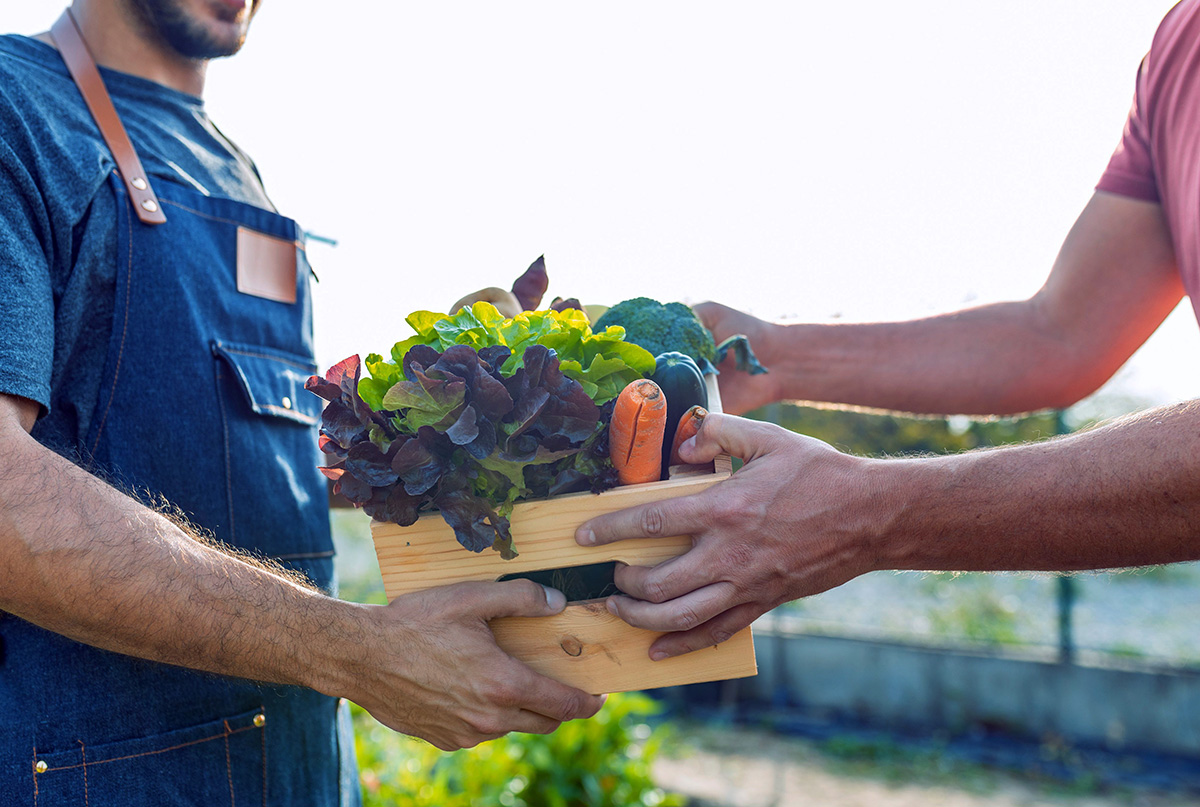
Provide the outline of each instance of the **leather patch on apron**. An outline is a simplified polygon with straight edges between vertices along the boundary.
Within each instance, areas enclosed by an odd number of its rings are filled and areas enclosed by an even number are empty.
[[[239,292],[284,303],[295,304],[297,281],[296,243],[264,234],[244,227],[238,227],[237,234],[237,287]]]

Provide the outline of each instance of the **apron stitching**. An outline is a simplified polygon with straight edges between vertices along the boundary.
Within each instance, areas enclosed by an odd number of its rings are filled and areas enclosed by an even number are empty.
[[[39,792],[38,787],[37,756],[36,743],[33,748],[33,760],[32,764],[33,768],[34,802],[34,807],[37,807],[38,797]]]
[[[88,784],[87,771],[86,751],[84,743],[80,739],[79,743],[81,747],[81,757],[83,769],[84,798],[85,807],[89,804]]]
[[[263,807],[267,807],[267,755],[265,737],[265,724],[260,734],[262,765],[262,774],[263,778],[262,791],[262,803]],[[260,705],[261,713],[265,715],[265,707]]]
[[[104,759],[87,763],[90,768],[98,765],[145,757],[168,752],[222,738],[227,735],[223,733],[174,745],[169,747],[141,753],[127,755],[110,759]],[[43,773],[57,772],[76,769],[82,767],[80,764],[75,764],[46,769]],[[228,734],[236,734],[256,729],[256,726],[246,726],[231,730]]]
[[[221,416],[224,438],[224,449],[225,459],[227,504],[229,513],[230,538],[231,542],[236,536],[232,495],[230,449],[228,417],[224,399],[224,395],[221,389],[222,369],[222,363],[218,360],[216,366],[216,379],[218,400]]]
[[[283,407],[271,404],[260,404],[260,408],[267,410],[277,415],[293,418],[310,425],[314,425],[319,421],[316,417],[307,415],[292,409],[287,409]]]
[[[113,377],[113,388],[107,405],[98,427],[96,437],[92,447],[92,454],[96,452],[113,402],[116,396],[116,386],[120,371],[128,328],[133,266],[133,253],[132,220],[131,217],[128,221],[128,264],[127,273],[126,296],[123,314],[122,336]]]
[[[235,799],[231,765],[230,749],[229,742],[230,729],[227,719],[224,723],[225,730],[224,739],[225,752],[227,768],[227,774],[230,791],[230,806],[235,807]]]
[[[191,208],[183,204],[166,199],[161,199],[161,203],[168,204],[206,219],[240,227],[247,227],[244,223],[239,221],[209,214]],[[294,239],[290,242],[294,244],[303,251],[306,251],[305,246],[299,241]],[[279,214],[260,208],[255,208],[278,217]],[[254,228],[246,228],[253,229],[257,232],[263,232]],[[268,232],[263,234],[270,235]]]
[[[282,357],[264,353],[233,348],[227,345],[218,343],[222,349],[230,353],[256,358],[268,359],[288,364],[311,374],[316,370],[316,364],[304,364],[287,359]]]

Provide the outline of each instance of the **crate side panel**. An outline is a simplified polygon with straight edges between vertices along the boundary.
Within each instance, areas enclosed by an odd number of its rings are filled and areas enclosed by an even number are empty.
[[[574,542],[574,532],[578,525],[596,516],[655,501],[700,492],[727,477],[722,474],[708,473],[659,482],[622,487],[598,495],[587,493],[519,503],[512,509],[511,526],[518,557],[507,561],[491,550],[473,554],[460,547],[451,529],[437,513],[426,514],[410,527],[374,522],[372,532],[388,600],[406,593],[458,582],[495,580],[504,575],[606,562],[616,560],[635,565],[653,565],[686,552],[693,544],[690,535],[626,541],[598,547],[581,547]]]
[[[540,618],[511,617],[493,620],[490,624],[500,647],[541,674],[594,694],[636,690],[753,676],[757,671],[751,628],[747,627],[720,645],[657,662],[648,659],[649,647],[661,633],[633,628],[608,612],[602,600],[570,605],[559,615]]]

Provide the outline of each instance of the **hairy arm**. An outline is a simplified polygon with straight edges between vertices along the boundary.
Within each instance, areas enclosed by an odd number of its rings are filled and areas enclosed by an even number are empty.
[[[597,518],[581,527],[576,539],[587,545],[646,536],[692,534],[696,542],[690,552],[652,568],[619,568],[616,583],[629,597],[610,597],[611,608],[632,625],[670,633],[656,641],[650,652],[673,655],[719,643],[780,603],[825,591],[866,572],[885,569],[981,571],[1097,569],[1200,560],[1200,402],[1161,408],[1072,436],[1019,446],[922,459],[868,459],[845,455],[816,440],[767,424],[717,414],[706,418],[699,435],[681,449],[686,460],[701,463],[724,451],[748,460],[731,478],[701,494],[652,504]]]
[[[739,413],[778,399],[831,402],[923,413],[1005,414],[1071,405],[1103,384],[1153,332],[1183,296],[1172,244],[1160,206],[1100,192],[1092,197],[1067,236],[1045,285],[1028,300],[995,304],[907,322],[856,324],[770,324],[712,302],[696,308],[718,340],[736,332],[746,332],[770,373],[756,378],[733,372],[722,374],[722,397],[728,412]]]
[[[780,603],[827,590],[868,571],[880,569],[977,570],[1066,570],[1155,564],[1200,558],[1200,404],[1194,402],[1151,412],[1068,438],[939,458],[874,460],[843,455],[823,443],[768,425],[720,415],[707,417],[697,438],[682,448],[683,458],[701,463],[724,451],[747,461],[733,477],[702,494],[613,513],[581,526],[576,540],[589,545],[643,536],[692,534],[696,543],[688,553],[652,568],[620,568],[616,582],[629,596],[611,598],[611,608],[635,626],[672,632],[656,641],[651,653],[671,655],[718,643]],[[744,411],[780,398],[835,402],[928,413],[1009,413],[1068,405],[1098,387],[1148,338],[1183,295],[1171,241],[1160,206],[1097,192],[1075,223],[1043,288],[1033,298],[908,322],[849,325],[770,325],[714,303],[699,308],[716,337],[746,331],[772,373],[757,377],[723,373],[722,396],[730,411]]]
[[[38,444],[28,434],[37,412],[36,403],[0,395],[0,439],[7,448],[0,460],[0,609],[87,644],[156,661],[245,678],[306,686],[360,703],[384,723],[447,749],[471,745],[512,730],[548,732],[564,720],[593,715],[602,701],[537,675],[498,649],[487,625],[489,618],[511,615],[540,616],[560,610],[565,602],[530,582],[460,585],[398,598],[389,606],[365,606],[332,599],[286,575],[195,539],[180,527]]]

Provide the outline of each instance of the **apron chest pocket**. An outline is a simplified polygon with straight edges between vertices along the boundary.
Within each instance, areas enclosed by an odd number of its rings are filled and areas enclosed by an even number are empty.
[[[317,468],[324,462],[316,440],[323,400],[303,388],[308,378],[317,371],[312,359],[267,347],[220,341],[212,342],[222,422],[226,494],[228,503],[227,540],[237,546],[283,562],[308,576],[316,584],[325,589],[331,584],[333,547],[329,532],[327,482]]]
[[[212,347],[214,355],[225,362],[245,397],[246,403],[255,414],[292,420],[307,426],[318,425],[322,406],[321,398],[304,389],[305,381],[318,370],[315,362],[293,354],[263,347],[215,341]]]

